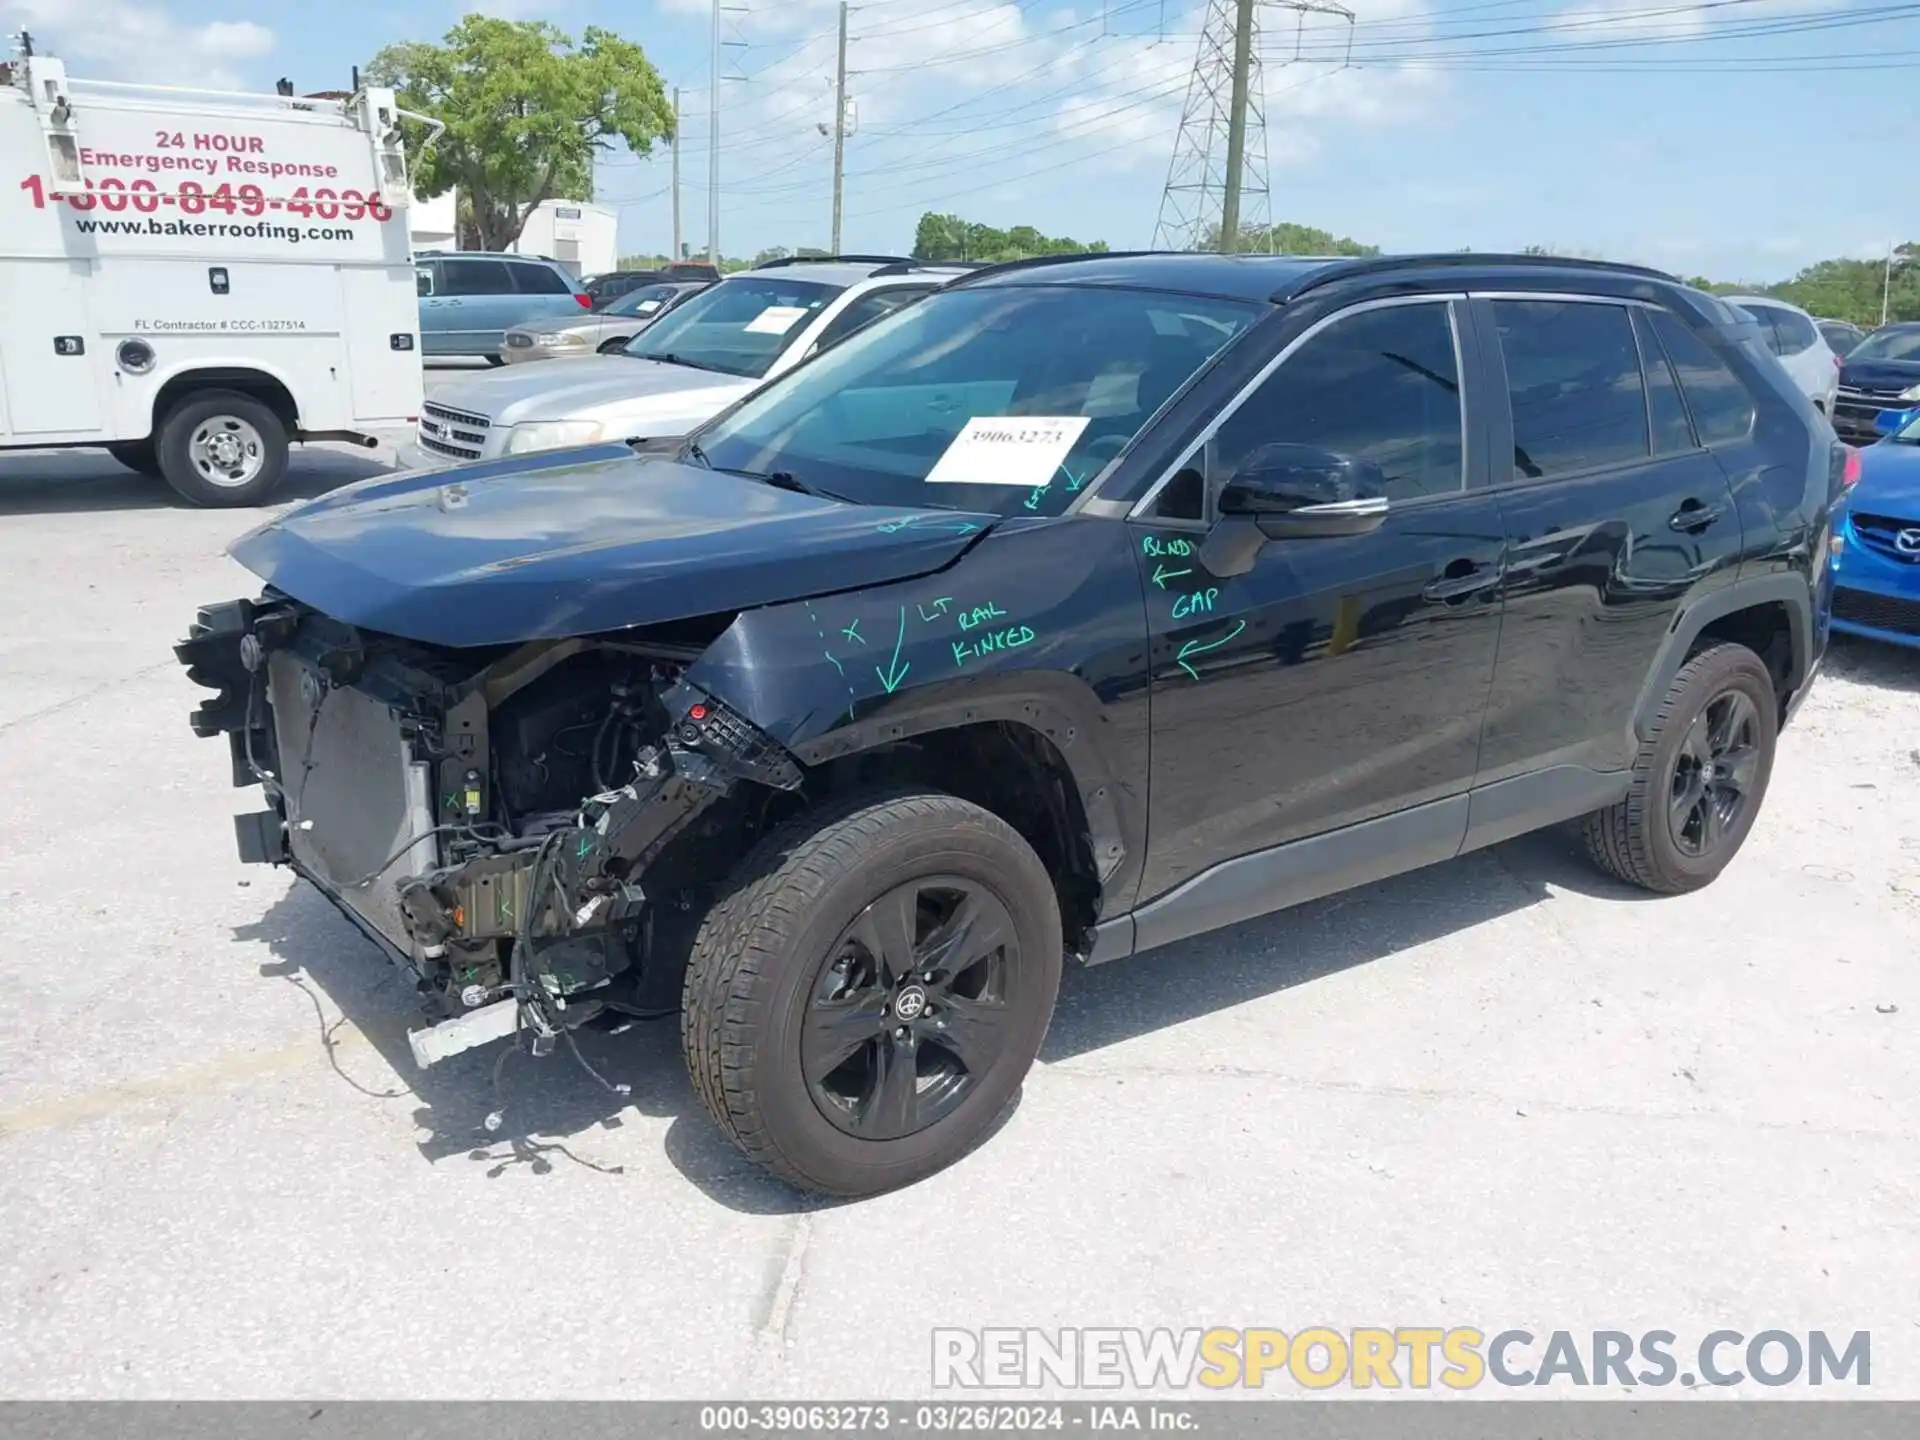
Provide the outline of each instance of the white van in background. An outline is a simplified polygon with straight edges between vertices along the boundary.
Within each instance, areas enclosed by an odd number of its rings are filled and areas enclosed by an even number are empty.
[[[160,476],[196,504],[230,506],[258,504],[282,478],[292,441],[336,439],[374,445],[370,428],[414,422],[422,395],[416,291],[405,210],[412,199],[393,93],[369,88],[345,101],[185,90],[73,79],[22,34],[18,59],[0,67],[0,450],[102,445],[130,468]]]

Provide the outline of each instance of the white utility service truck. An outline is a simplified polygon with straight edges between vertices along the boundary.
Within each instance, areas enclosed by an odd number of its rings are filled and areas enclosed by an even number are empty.
[[[0,421],[0,449],[102,446],[131,469],[159,476],[199,505],[258,504],[283,476],[291,442],[327,439],[374,445],[373,427],[412,425],[422,396],[416,289],[406,212],[412,196],[393,93],[370,87],[344,100],[199,91],[73,79],[22,34],[13,63],[0,65]]]

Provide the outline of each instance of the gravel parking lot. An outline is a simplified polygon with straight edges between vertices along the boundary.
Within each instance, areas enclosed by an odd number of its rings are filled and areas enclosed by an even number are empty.
[[[10,1397],[528,1396],[845,1398],[928,1394],[932,1326],[1437,1326],[1873,1332],[1873,1395],[1920,1399],[1920,715],[1920,655],[1843,642],[1782,748],[1766,810],[1741,858],[1705,893],[1655,901],[1601,879],[1560,837],[1537,836],[1137,960],[1070,976],[1040,1065],[998,1137],[962,1165],[908,1191],[848,1207],[808,1203],[762,1177],[717,1137],[688,1087],[671,1023],[587,1037],[588,1055],[633,1094],[610,1097],[563,1057],[508,1065],[506,1127],[485,1133],[491,1050],[415,1073],[404,1042],[415,1004],[391,967],[310,889],[234,860],[225,750],[188,732],[194,692],[170,656],[196,605],[254,588],[221,548],[257,516],[193,510],[99,455],[0,458],[0,784],[8,841],[0,853],[0,976],[0,1393]],[[289,501],[378,470],[388,455],[328,447],[297,454]]]

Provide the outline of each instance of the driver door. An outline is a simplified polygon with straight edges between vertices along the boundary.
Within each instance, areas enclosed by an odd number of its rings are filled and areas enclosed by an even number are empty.
[[[1141,948],[1190,932],[1197,904],[1209,925],[1226,923],[1415,864],[1451,857],[1462,840],[1499,634],[1505,537],[1501,513],[1486,482],[1487,450],[1472,416],[1471,318],[1464,299],[1409,297],[1356,306],[1316,325],[1230,407],[1131,518],[1152,633],[1151,831],[1141,896],[1147,902],[1226,862],[1267,851],[1262,859],[1217,872],[1181,900],[1139,911]],[[1375,476],[1389,503],[1385,518],[1365,533],[1265,540],[1250,516],[1217,514],[1221,486],[1272,445],[1308,445],[1353,458]],[[1326,844],[1290,845],[1377,820]]]

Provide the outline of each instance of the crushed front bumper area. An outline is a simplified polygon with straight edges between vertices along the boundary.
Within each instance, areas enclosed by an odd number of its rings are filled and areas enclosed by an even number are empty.
[[[413,1055],[422,1066],[513,1033],[532,1031],[535,1049],[607,1009],[620,1010],[646,960],[652,931],[647,872],[687,826],[743,784],[794,791],[803,779],[794,759],[714,697],[684,682],[677,667],[634,658],[652,677],[649,687],[614,688],[616,713],[636,718],[620,781],[537,814],[509,814],[498,778],[513,756],[496,754],[491,709],[593,646],[581,640],[546,642],[501,654],[438,654],[365,634],[273,597],[204,608],[176,654],[194,681],[216,692],[191,717],[196,735],[227,736],[235,786],[262,785],[270,808],[235,818],[241,860],[289,866],[318,889],[438,1000],[450,1019],[413,1035]]]

